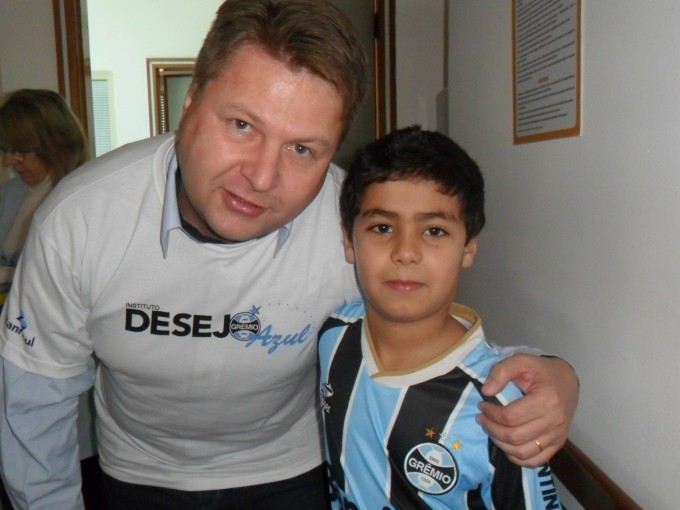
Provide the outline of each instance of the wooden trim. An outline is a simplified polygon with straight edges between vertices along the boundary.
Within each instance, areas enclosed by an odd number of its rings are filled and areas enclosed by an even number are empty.
[[[375,42],[374,46],[375,68],[375,131],[376,138],[389,132],[396,128],[396,58],[395,53],[396,49],[395,34],[395,0],[374,0],[374,24]]]
[[[565,445],[553,458],[550,463],[553,474],[567,489],[576,500],[586,509],[609,510],[643,510],[640,506],[634,501],[614,482],[584,453],[571,442],[567,441]]]
[[[91,100],[91,74],[89,62],[89,47],[87,34],[86,11],[86,2],[79,0],[53,0],[53,8],[57,54],[57,68],[59,92],[65,97],[74,113],[91,139],[93,138],[90,108]]]
[[[64,63],[64,55],[62,25],[61,6],[59,0],[52,0],[56,50],[57,67],[58,89],[59,94],[65,97],[66,93]]]
[[[389,0],[389,12],[388,19],[389,31],[388,35],[389,53],[389,96],[390,100],[389,111],[389,123],[388,130],[391,131],[397,129],[397,100],[396,71],[397,67],[396,60],[396,4],[395,0]]]
[[[82,29],[81,4],[80,0],[64,0],[64,14],[67,26],[71,29],[66,31],[66,43],[69,50],[68,66],[69,78],[68,83],[70,104],[72,109],[81,122],[85,131],[89,133],[89,120],[87,102],[87,89],[86,84],[90,77],[89,62],[89,55],[87,55],[87,42]]]
[[[385,15],[385,0],[374,0],[374,49],[375,71],[375,137],[377,138],[386,133],[385,122],[386,124],[386,93],[385,95],[386,71],[385,60],[386,56],[385,39],[386,30]]]
[[[387,102],[389,98],[385,84],[387,80],[387,64],[385,60],[387,57],[387,37],[389,37],[385,20],[385,0],[374,0],[373,5],[375,42],[374,46],[375,72],[375,137],[378,138],[387,132],[387,114],[389,107]]]

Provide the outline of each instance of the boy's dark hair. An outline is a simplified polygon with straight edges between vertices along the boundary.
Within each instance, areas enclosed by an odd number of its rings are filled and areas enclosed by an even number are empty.
[[[355,218],[359,213],[360,203],[366,188],[371,184],[402,180],[415,181],[430,181],[436,184],[439,191],[446,195],[459,197],[466,233],[466,243],[478,235],[485,224],[484,203],[484,182],[480,169],[464,150],[448,137],[436,132],[423,130],[418,126],[412,126],[394,131],[358,150],[350,167],[342,188],[340,199],[340,212],[343,226],[351,236]]]

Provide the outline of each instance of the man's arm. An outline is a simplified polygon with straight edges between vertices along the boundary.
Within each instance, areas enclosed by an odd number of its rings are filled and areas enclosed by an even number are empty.
[[[478,421],[491,437],[495,444],[505,452],[511,460],[521,466],[534,467],[544,464],[560,449],[566,440],[571,422],[577,406],[579,390],[578,379],[574,370],[570,365],[560,358],[519,354],[514,354],[494,366],[482,390],[485,395],[492,396],[499,392],[509,381],[513,381],[526,395],[504,407],[484,402],[479,405],[482,412],[478,417]]]
[[[31,509],[62,509],[75,510],[84,508],[81,493],[81,484],[76,422],[77,414],[78,396],[92,386],[94,378],[94,360],[90,361],[85,371],[79,375],[63,379],[46,377],[28,372],[0,357],[0,470],[10,499],[16,510]]]

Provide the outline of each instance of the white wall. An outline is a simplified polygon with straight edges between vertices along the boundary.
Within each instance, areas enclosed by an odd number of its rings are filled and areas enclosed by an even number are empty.
[[[52,15],[52,2],[44,0],[0,0],[0,90],[5,92],[20,88],[45,88],[57,90],[58,86],[54,23]]]
[[[91,63],[92,71],[110,71],[113,75],[116,140],[118,145],[148,137],[150,133],[146,58],[195,58],[217,10],[223,0],[198,0],[190,3],[185,0],[87,0]]]
[[[437,95],[443,91],[445,85],[444,38],[444,8],[446,0],[396,0],[395,5],[395,24],[396,44],[395,42],[397,92],[396,96],[397,108],[397,127],[403,127],[413,124],[419,124],[426,129],[437,130]]]
[[[674,392],[680,361],[680,143],[680,96],[676,93],[680,77],[680,4],[675,0],[657,0],[653,3],[630,0],[600,0],[583,4],[583,134],[579,137],[514,146],[512,140],[511,3],[488,0],[452,0],[450,18],[450,134],[473,155],[486,175],[488,220],[475,267],[464,277],[462,297],[480,311],[489,337],[502,343],[529,343],[565,357],[575,365],[581,378],[581,396],[571,438],[644,508],[675,510],[680,492],[676,481],[680,470],[680,401]]]

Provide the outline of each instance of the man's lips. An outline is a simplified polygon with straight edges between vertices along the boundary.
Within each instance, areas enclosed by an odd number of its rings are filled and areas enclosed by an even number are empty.
[[[234,193],[224,190],[224,198],[225,202],[230,209],[244,215],[254,217],[259,215],[264,211],[264,207],[244,199]]]

